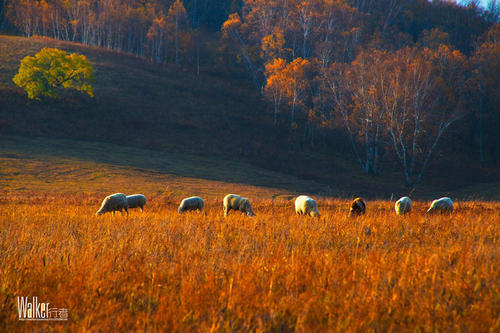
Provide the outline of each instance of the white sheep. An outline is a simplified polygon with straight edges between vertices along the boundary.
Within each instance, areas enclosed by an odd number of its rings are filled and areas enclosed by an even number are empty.
[[[407,196],[400,198],[395,204],[395,210],[397,215],[403,215],[410,212],[412,208],[412,200],[408,197]]]
[[[431,214],[436,212],[445,213],[452,213],[453,209],[453,203],[451,199],[447,197],[442,197],[444,198],[437,199],[433,201],[432,202],[429,209],[427,210],[426,214]]]
[[[238,210],[245,214],[249,216],[255,216],[252,207],[248,198],[242,197],[238,195],[232,194],[227,194],[223,200],[223,204],[224,216],[227,216],[230,210]]]
[[[320,217],[320,214],[317,208],[317,204],[315,200],[305,195],[301,195],[296,198],[295,203],[295,208],[296,214],[302,215],[309,215],[313,217]]]
[[[350,210],[349,215],[350,216],[352,217],[357,215],[361,215],[365,214],[366,210],[366,202],[360,197],[358,197],[352,202]]]
[[[204,203],[203,199],[197,196],[187,198],[183,199],[178,208],[178,213],[180,214],[186,211],[198,210],[201,211],[204,207]]]
[[[112,212],[114,216],[115,211],[120,211],[123,215],[123,210],[125,210],[128,216],[128,210],[127,197],[122,193],[116,193],[106,197],[102,202],[100,209],[96,213],[96,215],[101,215],[108,212]]]
[[[146,198],[144,195],[140,194],[135,194],[127,196],[127,202],[128,208],[141,208],[141,212],[145,211],[144,210],[144,207],[146,203]]]

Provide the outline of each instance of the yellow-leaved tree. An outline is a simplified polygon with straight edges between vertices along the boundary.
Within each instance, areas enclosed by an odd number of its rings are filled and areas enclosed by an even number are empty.
[[[93,69],[90,63],[84,55],[73,53],[68,54],[67,52],[54,48],[44,48],[33,57],[27,56],[21,60],[19,71],[13,78],[13,82],[20,87],[24,88],[29,99],[35,99],[39,100],[42,97],[57,98],[60,89],[75,89],[81,92],[87,93],[90,97],[94,97],[93,87],[94,77]]]

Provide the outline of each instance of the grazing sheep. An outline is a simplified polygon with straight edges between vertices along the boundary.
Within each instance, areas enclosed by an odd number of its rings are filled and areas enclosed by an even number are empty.
[[[445,213],[452,213],[453,209],[453,203],[451,199],[447,197],[442,197],[444,198],[437,199],[433,201],[432,202],[429,209],[427,210],[426,214],[431,214],[436,212]]]
[[[116,193],[106,197],[102,202],[100,209],[96,213],[96,215],[101,215],[108,212],[112,212],[114,216],[115,211],[120,211],[123,215],[123,210],[125,210],[128,216],[128,210],[127,197],[122,193]]]
[[[127,200],[128,208],[141,208],[141,212],[143,212],[145,204],[146,204],[146,198],[144,195],[140,194],[135,194],[127,196]]]
[[[178,208],[178,213],[180,214],[186,211],[198,210],[201,211],[204,207],[204,203],[203,199],[197,196],[187,198],[183,199]]]
[[[358,197],[352,202],[349,214],[349,216],[361,215],[365,214],[366,210],[366,204],[363,198]]]
[[[232,194],[227,194],[223,200],[223,204],[224,216],[227,216],[230,210],[238,210],[245,214],[249,216],[255,216],[252,207],[248,198],[245,198],[238,195]]]
[[[296,214],[302,215],[309,215],[313,217],[320,217],[320,214],[317,208],[317,204],[315,200],[305,195],[301,195],[296,198],[295,203],[295,208]]]
[[[412,208],[412,202],[410,198],[405,196],[405,197],[400,198],[395,204],[395,210],[397,215],[403,215],[410,212]]]

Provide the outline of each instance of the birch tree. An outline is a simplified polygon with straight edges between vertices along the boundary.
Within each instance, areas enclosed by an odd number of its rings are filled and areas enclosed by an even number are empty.
[[[183,4],[180,0],[176,0],[169,9],[167,17],[167,21],[172,25],[173,29],[173,35],[175,51],[175,63],[179,65],[179,46],[180,42],[179,40],[183,33],[187,24],[187,13],[183,5]]]
[[[285,86],[286,82],[285,75],[286,64],[286,60],[280,58],[276,58],[271,62],[266,65],[265,75],[266,77],[265,96],[273,102],[274,111],[273,116],[273,124],[276,126],[278,122],[278,117],[279,109],[285,94]]]

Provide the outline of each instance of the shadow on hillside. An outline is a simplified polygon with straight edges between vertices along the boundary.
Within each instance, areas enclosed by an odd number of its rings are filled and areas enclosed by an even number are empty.
[[[165,176],[184,177],[208,181],[215,181],[230,184],[238,184],[261,187],[291,193],[309,193],[315,196],[333,196],[343,198],[350,198],[361,195],[368,199],[375,198],[388,200],[392,195],[384,192],[382,196],[372,188],[385,188],[376,184],[364,185],[362,180],[333,188],[327,185],[308,180],[300,179],[294,176],[264,169],[243,162],[184,153],[150,150],[117,145],[105,143],[36,137],[2,136],[0,143],[0,158],[13,159],[18,161],[22,168],[23,160],[33,160],[49,163],[49,170],[40,170],[39,179],[43,175],[52,175],[56,178],[66,173],[72,173],[81,168],[82,173],[96,166],[82,165],[86,163],[93,163],[123,168],[148,176]],[[418,194],[413,193],[412,197],[427,200],[434,199],[439,196],[449,196],[456,200],[500,200],[500,193],[498,183],[482,183],[471,186],[456,188],[451,191],[442,192],[442,188],[426,186],[420,189]],[[72,166],[65,171],[57,170],[57,166],[63,164]],[[406,194],[402,192],[394,191],[394,198]],[[94,170],[99,174],[101,170]],[[52,181],[45,178],[45,182]]]
[[[157,174],[165,174],[183,177],[189,177],[231,183],[238,183],[248,185],[280,189],[292,192],[322,193],[327,194],[328,187],[311,181],[304,181],[292,176],[263,169],[241,162],[214,158],[210,159],[205,156],[140,149],[104,143],[60,139],[40,138],[30,138],[14,136],[3,136],[0,142],[0,157],[23,159],[33,159],[54,161],[67,159],[99,163],[115,166],[131,168],[135,171],[142,171]],[[341,193],[329,193],[336,196]]]

